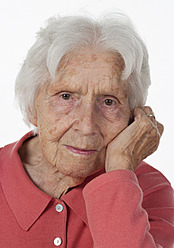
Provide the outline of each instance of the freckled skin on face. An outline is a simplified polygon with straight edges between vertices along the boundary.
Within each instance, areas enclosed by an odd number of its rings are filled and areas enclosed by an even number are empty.
[[[57,168],[62,174],[74,177],[85,177],[98,171],[104,167],[105,161],[105,156],[107,145],[111,141],[128,125],[130,117],[130,111],[128,103],[128,97],[126,93],[126,84],[121,81],[121,73],[124,67],[122,59],[116,54],[100,52],[90,52],[87,50],[83,50],[69,59],[65,67],[65,58],[63,58],[58,69],[56,81],[42,87],[38,94],[35,103],[36,114],[35,121],[39,129],[39,133],[40,145],[45,158],[49,163]],[[92,151],[85,155],[73,152],[68,147],[86,151]],[[64,71],[59,77],[59,73],[64,65]]]

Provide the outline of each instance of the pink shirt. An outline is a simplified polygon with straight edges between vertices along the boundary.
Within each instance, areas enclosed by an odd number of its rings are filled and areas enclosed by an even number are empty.
[[[23,167],[19,156],[18,151],[24,141],[32,135],[31,132],[23,137],[19,142],[8,145],[0,150],[0,179],[1,183],[0,190],[0,248],[53,248],[57,247],[78,248],[159,248],[172,248],[174,243],[174,197],[173,190],[168,180],[158,171],[144,162],[140,163],[135,172],[128,170],[118,170],[107,173],[102,171],[86,179],[84,183],[74,188],[60,199],[55,199],[38,189],[28,177]]]

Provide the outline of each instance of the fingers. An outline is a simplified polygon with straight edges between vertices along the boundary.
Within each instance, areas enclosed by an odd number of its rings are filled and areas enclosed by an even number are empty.
[[[107,158],[116,158],[116,161],[119,161],[118,157],[121,157],[120,161],[125,160],[124,164],[125,162],[132,166],[130,167],[135,169],[139,162],[147,157],[157,150],[159,144],[160,138],[163,132],[163,125],[157,121],[154,117],[154,113],[150,107],[146,106],[142,108],[135,108],[132,113],[135,120],[127,127],[111,142],[109,144],[107,148]],[[106,163],[109,164],[109,162]]]
[[[135,145],[134,150],[134,159],[139,162],[147,157],[157,150],[157,149],[159,145],[160,139],[164,129],[163,125],[156,120],[154,113],[150,107],[146,106],[141,108],[136,108],[133,113],[135,122],[139,128],[139,129],[135,135],[135,138],[137,133],[138,137],[138,140]],[[139,131],[140,129],[140,133],[139,135]]]
[[[147,116],[150,120],[155,126],[160,137],[161,137],[161,136],[163,133],[164,129],[163,125],[156,120],[155,115],[151,108],[148,106],[146,106],[142,108],[144,112],[145,112]]]
[[[163,125],[156,120],[154,113],[150,107],[146,106],[143,106],[145,107],[135,109],[134,113],[135,115],[135,120],[140,120],[136,123],[140,126],[141,126],[142,131],[142,135],[144,131],[144,136],[140,139],[136,146],[137,152],[137,154],[141,153],[143,159],[150,155],[155,151],[157,150],[160,140],[162,134],[164,130],[164,129]]]
[[[157,123],[154,112],[152,110],[149,106],[146,106],[142,107],[142,109],[151,122],[156,126],[157,126]]]
[[[161,134],[162,135],[164,130],[164,126],[156,120],[155,114],[154,113],[152,109],[148,106],[145,106],[141,108],[136,108],[135,115],[139,114],[140,116],[141,114],[141,120],[143,117],[146,121],[149,120],[151,124],[152,124],[154,128],[156,128],[158,134],[161,138]]]

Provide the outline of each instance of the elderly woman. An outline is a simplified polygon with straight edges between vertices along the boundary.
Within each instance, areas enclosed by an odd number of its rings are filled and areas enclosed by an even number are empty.
[[[142,161],[157,149],[164,128],[156,119],[151,107],[144,106],[150,81],[147,50],[141,39],[135,31],[127,16],[117,13],[113,15],[96,20],[86,17],[73,16],[50,19],[45,28],[41,29],[35,43],[30,50],[16,80],[16,94],[26,122],[35,126],[34,130],[27,134],[20,140],[1,149],[0,154],[0,175],[2,187],[0,193],[1,200],[0,211],[1,228],[0,233],[0,248],[46,248],[56,247],[81,248],[172,248],[174,240],[174,227],[173,218],[174,208],[173,191],[169,182],[159,171]]]

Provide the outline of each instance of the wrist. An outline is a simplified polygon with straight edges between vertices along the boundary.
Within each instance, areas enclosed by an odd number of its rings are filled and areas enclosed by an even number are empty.
[[[115,170],[130,170],[134,172],[134,168],[135,168],[133,165],[132,161],[128,158],[124,158],[121,156],[114,156],[114,158],[112,157],[113,158],[108,158],[106,159],[105,168],[106,172],[109,172]]]

